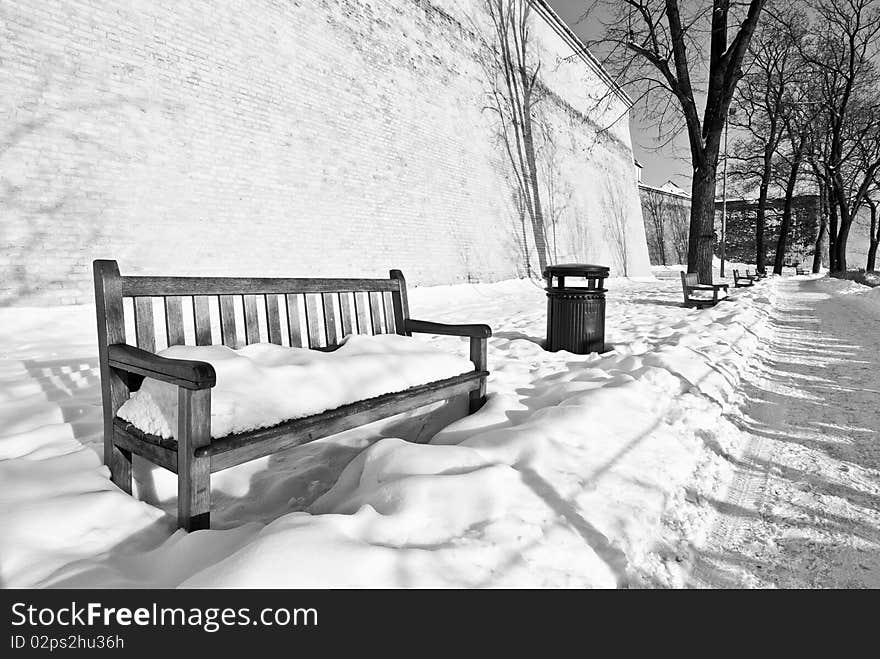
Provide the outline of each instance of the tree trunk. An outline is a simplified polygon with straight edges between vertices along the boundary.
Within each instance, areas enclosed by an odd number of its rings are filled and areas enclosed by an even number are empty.
[[[828,226],[828,207],[827,188],[820,178],[818,182],[819,189],[818,210],[819,218],[818,216],[819,223],[814,251],[812,273],[820,273],[823,260],[823,252],[825,244],[825,236]]]
[[[837,209],[839,212],[839,227],[834,238],[833,251],[833,264],[832,273],[839,274],[844,274],[847,270],[847,266],[846,249],[848,240],[848,236],[853,216],[845,201],[838,198]],[[833,216],[833,223],[837,224],[837,218]]]
[[[755,228],[756,258],[756,270],[760,273],[764,273],[766,269],[764,237],[766,220],[766,204],[767,192],[765,188],[762,192],[764,198],[762,203],[760,199],[757,209]]]
[[[836,200],[829,190],[829,216],[828,239],[829,267],[829,272],[837,272],[837,255],[836,246],[838,227],[838,206]]]
[[[870,226],[869,247],[866,266],[866,271],[870,272],[876,270],[876,259],[878,248],[878,244],[880,244],[880,228],[878,228],[878,220],[877,213],[878,205],[876,201],[870,200],[868,202],[871,214]]]
[[[773,148],[769,143],[765,150],[764,161],[759,190],[759,196],[757,208],[757,215],[755,228],[756,256],[756,270],[760,273],[765,273],[766,269],[766,252],[764,243],[764,239],[766,220],[766,210],[769,185],[772,174],[772,162]],[[771,130],[775,130],[774,126]]]
[[[526,112],[524,117],[523,134],[528,170],[528,183],[531,187],[531,192],[533,207],[532,221],[534,237],[540,270],[542,277],[547,265],[547,251],[545,235],[545,229],[543,213],[539,190],[538,173],[530,114]],[[527,109],[530,101],[527,97]]]
[[[662,211],[655,217],[656,239],[659,249],[660,254],[659,254],[662,265],[667,265],[667,261],[665,245],[665,236],[664,215]]]
[[[700,283],[712,283],[713,273],[714,221],[717,163],[717,157],[712,164],[695,169],[692,181],[692,188],[690,222],[690,234],[687,263],[688,271],[698,273]]]
[[[776,249],[774,263],[774,274],[781,275],[784,262],[788,235],[791,227],[792,209],[792,202],[800,165],[800,154],[796,153],[793,160],[791,169],[786,186],[783,214],[782,217]]]

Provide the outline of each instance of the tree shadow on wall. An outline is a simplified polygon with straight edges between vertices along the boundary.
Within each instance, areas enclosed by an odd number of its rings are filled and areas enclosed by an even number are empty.
[[[45,98],[61,95],[51,90],[48,75],[44,75],[26,99],[15,101],[19,110],[31,109],[31,117],[7,128],[0,136],[0,207],[5,217],[0,227],[0,238],[6,247],[9,261],[3,273],[3,287],[9,289],[0,299],[0,306],[11,306],[39,293],[47,287],[62,289],[83,278],[90,264],[79,252],[82,247],[98,244],[111,228],[102,222],[94,201],[85,206],[80,203],[88,194],[83,183],[95,179],[98,168],[106,161],[122,162],[131,157],[94,131],[111,119],[115,127],[127,128],[139,137],[139,132],[126,115],[126,110],[133,107],[143,109],[148,100],[109,94],[92,102],[66,103],[49,103]],[[69,236],[58,235],[74,219],[76,243],[70,243],[70,259],[53,258],[47,265],[48,247],[60,241],[69,241]],[[48,270],[55,272],[49,281],[38,281],[33,273]]]
[[[563,61],[547,56],[535,32],[535,22],[542,20],[527,0],[488,0],[468,16],[471,33],[476,37],[485,87],[483,111],[492,119],[493,141],[499,159],[492,165],[502,169],[511,202],[506,240],[510,245],[509,253],[519,276],[540,277],[548,264],[568,260],[588,261],[594,244],[584,215],[575,206],[575,188],[567,164],[582,161],[597,144],[605,144],[612,139],[606,127],[599,126],[595,117],[584,114],[551,89],[543,79],[543,71],[563,67]]]

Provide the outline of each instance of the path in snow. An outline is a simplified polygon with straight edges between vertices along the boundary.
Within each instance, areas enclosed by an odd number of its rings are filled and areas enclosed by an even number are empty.
[[[848,294],[847,284],[832,279],[778,279],[771,343],[744,379],[741,411],[731,419],[745,432],[745,448],[740,456],[724,456],[736,465],[736,475],[725,500],[710,501],[717,512],[717,523],[705,546],[695,552],[692,585],[718,587],[880,587],[880,351],[880,307],[865,304],[864,296]]]

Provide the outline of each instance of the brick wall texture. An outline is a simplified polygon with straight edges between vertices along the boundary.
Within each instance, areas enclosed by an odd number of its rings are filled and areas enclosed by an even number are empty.
[[[123,273],[252,276],[387,276],[388,268],[401,268],[412,284],[504,279],[524,274],[519,220],[512,199],[509,168],[497,137],[497,118],[485,109],[489,87],[482,62],[488,54],[479,37],[488,27],[479,2],[466,0],[153,0],[4,0],[0,9],[0,304],[48,304],[90,302],[92,258],[116,258]],[[575,53],[549,19],[533,16],[534,52],[547,93],[541,104],[542,129],[551,138],[541,152],[555,221],[552,260],[593,260],[643,275],[649,267],[624,104],[608,92],[597,71]],[[625,253],[616,247],[623,224]]]

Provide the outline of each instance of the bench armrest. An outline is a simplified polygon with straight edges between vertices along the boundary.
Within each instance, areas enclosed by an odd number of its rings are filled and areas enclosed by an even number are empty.
[[[142,375],[192,390],[208,389],[216,385],[216,374],[212,365],[205,362],[166,358],[127,344],[113,344],[108,347],[108,361],[111,368]]]
[[[488,338],[492,336],[492,330],[488,325],[482,324],[460,324],[454,325],[410,319],[406,319],[404,329],[408,332],[428,333],[442,335],[460,336],[476,338]]]

